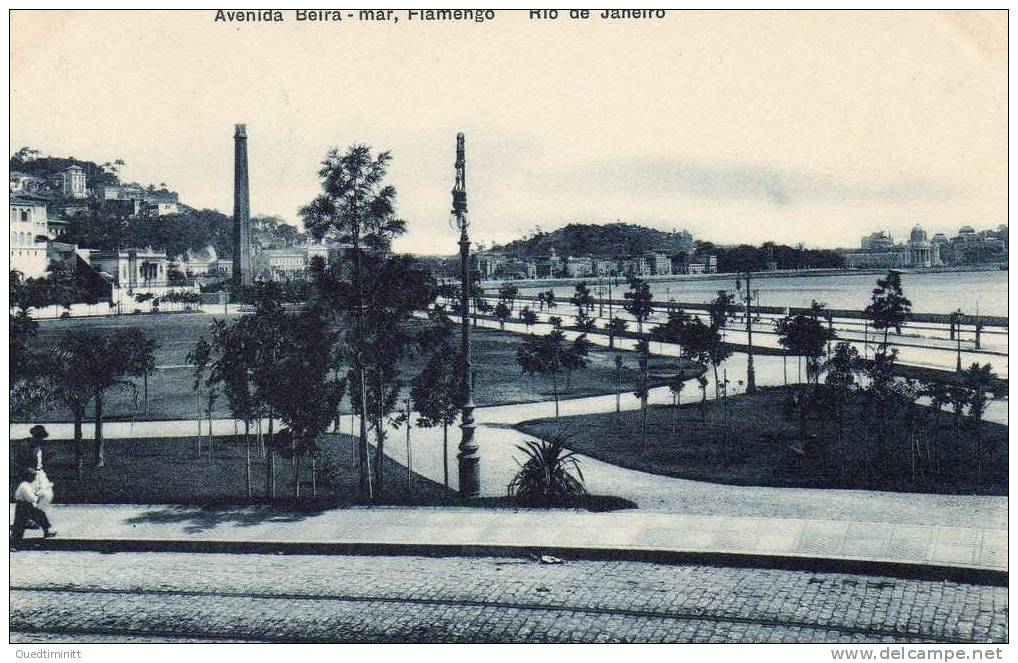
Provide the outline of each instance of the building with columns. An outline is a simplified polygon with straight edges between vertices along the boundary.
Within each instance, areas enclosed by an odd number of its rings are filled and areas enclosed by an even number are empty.
[[[168,286],[168,258],[165,252],[155,251],[150,247],[146,249],[128,249],[116,251],[94,251],[90,257],[90,262],[96,270],[108,274],[117,288],[131,292],[140,289],[162,288]]]
[[[926,231],[918,224],[911,230],[910,238],[907,244],[907,259],[909,267],[930,267],[934,265],[932,254],[933,250]]]
[[[10,269],[19,271],[27,278],[46,277],[48,263],[47,252],[48,233],[46,200],[32,195],[13,194],[10,198]]]

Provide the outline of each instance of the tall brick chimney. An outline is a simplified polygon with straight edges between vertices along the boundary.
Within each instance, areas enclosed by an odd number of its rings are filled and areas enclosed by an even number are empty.
[[[253,284],[251,243],[250,236],[250,210],[246,124],[235,124],[234,202],[233,229],[233,270],[232,279],[235,287],[245,286]]]

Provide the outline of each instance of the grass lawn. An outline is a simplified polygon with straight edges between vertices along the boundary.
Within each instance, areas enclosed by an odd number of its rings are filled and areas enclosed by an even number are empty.
[[[721,405],[708,403],[708,425],[703,427],[700,403],[650,407],[647,442],[641,440],[641,413],[637,410],[568,417],[527,421],[517,427],[530,435],[545,436],[561,430],[569,432],[571,449],[612,464],[668,476],[742,485],[843,488],[954,494],[1007,495],[1007,426],[982,422],[985,458],[981,470],[977,467],[971,420],[965,417],[957,430],[953,415],[915,406],[924,426],[925,435],[937,473],[932,479],[924,459],[914,477],[907,428],[903,415],[896,422],[886,447],[885,460],[878,463],[874,419],[860,397],[853,398],[846,408],[846,422],[840,446],[832,418],[811,419],[808,429],[811,439],[804,453],[799,452],[798,416],[787,407],[792,395],[791,388],[777,388],[729,398],[728,446],[725,441]]]
[[[104,404],[105,421],[194,419],[197,409],[192,370],[186,363],[186,356],[199,336],[207,333],[209,324],[215,316],[204,314],[169,314],[41,321],[39,334],[33,345],[36,350],[57,343],[63,334],[71,328],[109,328],[138,327],[161,344],[156,353],[156,364],[161,368],[149,377],[148,406],[144,406],[142,380],[138,378],[136,395],[130,388],[110,391]],[[545,401],[553,398],[551,378],[523,375],[516,362],[516,349],[522,342],[522,335],[494,330],[475,329],[472,336],[475,377],[474,401],[478,406]],[[559,398],[572,398],[614,393],[617,377],[612,352],[596,347],[590,353],[587,367],[559,377]],[[691,375],[698,372],[699,366],[677,358],[651,357],[650,372],[664,374],[681,370]],[[636,354],[622,350],[625,363],[622,388],[631,390],[636,382]],[[70,415],[65,409],[55,406],[32,419],[43,422],[70,421]],[[425,357],[413,356],[404,362],[404,381],[408,382],[424,367]],[[212,415],[218,418],[230,417],[224,397],[220,396]],[[344,399],[343,412],[349,412],[349,403]]]
[[[247,498],[244,437],[224,437],[215,439],[214,458],[210,460],[208,441],[203,441],[200,461],[195,438],[107,439],[104,468],[93,468],[91,461],[94,446],[87,440],[83,480],[79,478],[73,445],[66,442],[48,442],[43,446],[44,466],[55,487],[55,503],[169,504],[214,507],[269,503],[281,507],[340,507],[366,503],[358,495],[358,461],[354,438],[344,434],[331,434],[322,437],[316,457],[317,498],[313,500],[310,459],[304,457],[301,468],[301,501],[294,501],[294,467],[290,458],[276,456],[275,471],[277,500],[266,500],[266,461],[256,440],[251,436],[252,499]],[[376,477],[374,504],[422,506],[469,506],[477,508],[520,508],[507,497],[487,497],[463,502],[455,491],[414,472],[408,485],[407,468],[387,457],[383,465],[385,493],[379,496]],[[636,503],[615,496],[585,495],[527,506],[605,511],[636,508]],[[27,449],[23,440],[10,445],[10,499],[17,484],[14,475],[18,460]],[[370,448],[373,476],[375,452]]]
[[[48,476],[56,485],[56,503],[142,503],[203,504],[246,503],[245,447],[242,437],[215,438],[214,459],[209,460],[209,443],[203,440],[202,459],[198,460],[196,440],[192,438],[168,438],[107,440],[104,468],[94,468],[91,463],[93,444],[88,440],[83,481],[79,480],[73,445],[66,442],[49,442],[43,447],[44,463]],[[318,503],[333,504],[356,501],[358,486],[358,461],[353,437],[341,434],[323,436],[317,453],[316,472]],[[412,478],[412,491],[408,492],[406,468],[386,457],[385,467],[386,501],[422,504],[445,504],[455,500],[455,494],[440,484],[415,474]],[[291,459],[276,455],[276,494],[280,501],[291,500],[294,488],[294,469]],[[266,462],[253,435],[251,441],[252,490],[256,499],[263,499],[266,491]],[[312,488],[309,458],[303,458],[301,470],[301,495],[310,497]],[[11,467],[16,468],[15,454],[11,452]]]

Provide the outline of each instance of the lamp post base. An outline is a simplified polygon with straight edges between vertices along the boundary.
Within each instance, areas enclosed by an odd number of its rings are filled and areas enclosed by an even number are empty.
[[[480,482],[478,445],[474,438],[476,427],[472,414],[474,406],[471,400],[463,408],[461,428],[462,432],[462,438],[459,447],[458,459],[459,481],[459,495],[465,499],[474,498],[480,496]]]

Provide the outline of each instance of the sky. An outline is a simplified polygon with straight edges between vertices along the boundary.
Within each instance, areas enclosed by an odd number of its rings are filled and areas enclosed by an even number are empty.
[[[932,232],[1007,224],[1007,12],[669,12],[664,19],[536,21],[521,11],[498,11],[494,21],[451,23],[396,22],[298,23],[288,10],[283,24],[215,22],[215,12],[81,12],[16,10],[11,13],[11,152],[28,145],[50,155],[125,162],[122,179],[167,184],[192,206],[232,211],[233,124],[244,122],[248,127],[252,214],[274,214],[297,224],[297,210],[318,193],[317,169],[328,148],[360,143],[393,153],[390,177],[409,230],[396,249],[424,253],[454,253],[457,234],[448,226],[456,131],[465,132],[472,239],[490,244],[575,222],[629,221],[724,244],[771,241],[820,247],[858,246],[860,236],[883,229],[902,239],[916,223]]]

